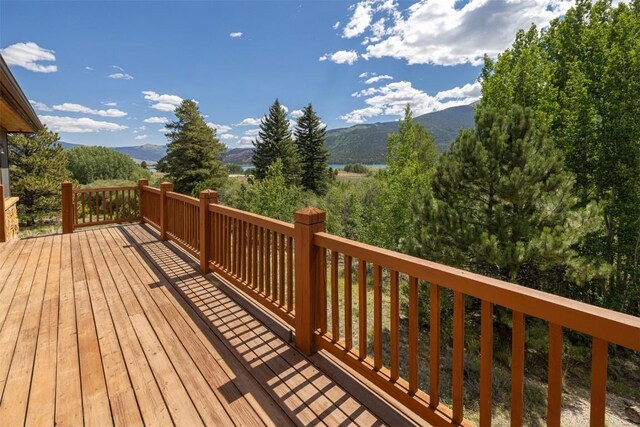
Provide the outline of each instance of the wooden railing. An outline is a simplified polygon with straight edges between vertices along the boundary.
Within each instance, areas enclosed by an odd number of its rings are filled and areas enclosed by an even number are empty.
[[[171,183],[162,183],[160,190],[149,187],[143,179],[138,186],[119,190],[136,193],[138,219],[158,229],[162,240],[170,240],[198,258],[202,273],[215,272],[294,328],[296,347],[308,356],[319,349],[326,350],[433,425],[473,425],[464,416],[465,300],[476,299],[480,307],[480,363],[479,420],[481,426],[491,425],[494,314],[497,306],[511,311],[511,425],[523,425],[525,330],[526,316],[549,323],[547,424],[560,425],[562,395],[563,328],[591,336],[592,342],[591,393],[591,426],[603,426],[605,420],[608,344],[612,343],[634,351],[640,351],[640,318],[626,315],[535,290],[331,235],[325,232],[325,213],[311,207],[295,212],[295,225],[219,205],[216,192],[207,190],[197,199],[173,192]],[[63,211],[75,212],[75,218],[83,218],[90,212],[89,222],[74,222],[74,227],[135,219],[134,214],[115,216],[103,204],[109,205],[107,193],[119,191],[112,189],[96,189],[73,192],[65,197],[63,186]],[[453,320],[451,409],[441,402],[441,364],[442,338],[441,312],[443,306],[452,307]],[[420,389],[419,364],[427,359],[429,363],[429,387]],[[428,324],[428,353],[420,350],[420,324]],[[428,319],[420,319],[420,302],[428,304]],[[408,317],[401,314],[401,298],[408,307]]]

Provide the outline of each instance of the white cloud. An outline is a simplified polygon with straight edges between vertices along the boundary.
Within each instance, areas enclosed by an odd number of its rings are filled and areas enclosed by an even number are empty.
[[[248,136],[246,136],[241,138],[236,142],[235,146],[238,148],[249,148],[253,146],[253,138]]]
[[[117,65],[112,65],[112,68],[116,69],[122,72],[126,71],[121,67]]]
[[[546,26],[550,20],[562,15],[574,4],[574,0],[470,0],[462,6],[456,1],[421,0],[402,10],[398,3],[391,0],[363,0],[352,7],[353,13],[349,24],[344,28],[343,37],[364,36],[363,44],[367,45],[364,59],[389,57],[406,60],[409,64],[427,64],[448,65],[465,64],[480,65],[484,54],[494,57],[511,45],[517,29],[528,28],[533,23],[540,27]]]
[[[105,121],[98,121],[88,118],[76,118],[60,116],[52,116],[44,115],[39,118],[52,130],[56,132],[79,133],[90,133],[104,131],[108,131],[110,132],[124,130],[129,127]]]
[[[251,129],[244,131],[244,135],[248,136],[252,136],[253,137],[257,136],[260,131],[259,127],[254,129]]]
[[[297,119],[303,115],[303,111],[301,110],[293,110],[290,115],[295,119]]]
[[[162,133],[166,133],[171,132],[170,130],[164,127],[161,128],[157,130]]]
[[[375,2],[370,0],[366,0],[358,3],[352,7],[354,11],[350,21],[345,26],[343,30],[343,38],[353,38],[363,33],[371,23],[373,12],[373,5]]]
[[[150,117],[143,120],[146,123],[159,124],[163,124],[168,122],[169,120],[165,117],[157,117],[153,116],[155,117]]]
[[[244,35],[243,34],[242,32],[231,32],[229,35],[229,37],[234,38],[240,38]]]
[[[375,75],[375,73],[364,72],[362,73],[357,77],[361,78],[365,78],[371,75]]]
[[[363,83],[368,84],[374,84],[380,81],[385,80],[393,80],[393,77],[388,75],[381,75],[379,76],[375,76],[368,79]]]
[[[44,103],[32,100],[29,100],[29,101],[34,108],[35,109],[39,111],[53,111],[53,109],[46,104]]]
[[[118,105],[117,102],[101,102],[103,105],[111,107],[116,107]]]
[[[353,50],[345,51],[347,50],[341,50],[330,54],[325,54],[319,58],[320,61],[324,61],[328,60],[338,64],[343,64],[347,63],[347,64],[351,65],[356,62],[358,58],[358,54]]]
[[[113,79],[132,80],[135,78],[129,74],[125,73],[116,73],[108,75],[109,78]]]
[[[333,25],[333,29],[336,30],[340,27],[341,23],[342,22],[338,21]]]
[[[71,103],[62,103],[64,104],[55,105],[52,107],[54,110],[61,111],[79,113],[96,115],[104,117],[123,117],[127,115],[127,113],[123,111],[116,109],[110,108],[106,110],[98,110],[87,107],[79,104]]]
[[[218,136],[218,137],[223,140],[228,140],[235,139],[239,138],[236,135],[228,134],[229,133],[225,133]]]
[[[207,126],[217,131],[215,132],[220,135],[225,134],[231,130],[231,126],[216,124],[212,122],[207,122]]]
[[[89,66],[85,66],[85,70],[93,71],[95,69]]]
[[[47,65],[40,64],[41,61],[48,62],[52,62],[56,60],[55,54],[55,50],[46,49],[33,42],[28,42],[24,43],[17,43],[0,50],[0,52],[7,64],[12,65],[19,66],[34,72],[51,73],[57,71],[57,66],[53,64]]]
[[[406,105],[410,105],[415,115],[420,115],[459,105],[466,105],[477,101],[481,95],[481,86],[478,82],[438,92],[434,97],[421,90],[413,87],[411,82],[403,81],[390,83],[377,88],[368,88],[351,95],[355,97],[365,97],[365,107],[355,110],[339,117],[349,123],[362,123],[370,118],[380,116],[403,116]]]
[[[245,118],[239,123],[235,126],[256,126],[260,125],[261,121],[261,119],[257,118]]]
[[[140,126],[136,129],[142,130],[142,131],[146,130],[146,126],[144,125]]]
[[[181,104],[183,100],[182,98],[176,95],[162,94],[157,93],[153,91],[143,91],[142,93],[145,99],[154,103],[150,107],[162,111],[173,112],[177,106]]]
[[[138,135],[133,139],[138,140],[143,140],[149,137],[147,136],[149,135],[144,134],[142,135]]]

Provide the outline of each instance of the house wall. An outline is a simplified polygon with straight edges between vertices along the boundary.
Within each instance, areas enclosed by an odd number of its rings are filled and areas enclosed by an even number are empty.
[[[11,193],[10,192],[9,171],[8,156],[8,149],[7,134],[6,130],[0,128],[0,185],[4,185],[4,193],[3,197],[6,198],[10,197]]]

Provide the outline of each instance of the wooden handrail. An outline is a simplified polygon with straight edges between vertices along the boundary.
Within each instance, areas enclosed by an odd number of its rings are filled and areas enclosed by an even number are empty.
[[[93,193],[113,191],[132,191],[140,189],[136,186],[112,186],[110,187],[106,187],[84,188],[74,188],[72,193]]]
[[[347,254],[417,278],[504,307],[580,332],[623,346],[636,351],[640,351],[640,318],[591,305],[570,299],[499,280],[429,261],[324,233],[315,233],[314,244],[325,249]]]
[[[209,205],[209,211],[223,214],[235,218],[251,223],[251,224],[267,228],[278,233],[284,234],[286,236],[293,237],[294,233],[294,227],[292,224],[275,219],[244,211],[226,206],[217,204],[215,205]]]
[[[200,204],[199,203],[199,199],[179,193],[174,192],[172,191],[168,191],[166,195],[167,198],[181,201],[195,206]]]

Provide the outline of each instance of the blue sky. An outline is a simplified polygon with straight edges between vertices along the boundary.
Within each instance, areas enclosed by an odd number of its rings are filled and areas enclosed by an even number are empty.
[[[63,142],[113,146],[166,143],[161,121],[173,119],[173,110],[182,98],[197,99],[202,114],[229,148],[250,145],[260,119],[277,96],[287,108],[293,121],[298,111],[310,101],[329,129],[397,119],[408,102],[420,114],[475,101],[481,94],[476,80],[484,52],[493,57],[510,45],[518,28],[527,28],[532,22],[542,27],[572,4],[567,0],[447,0],[399,1],[388,0],[338,1],[150,1],[137,2],[1,1],[0,6],[0,50],[43,122],[60,133]]]

